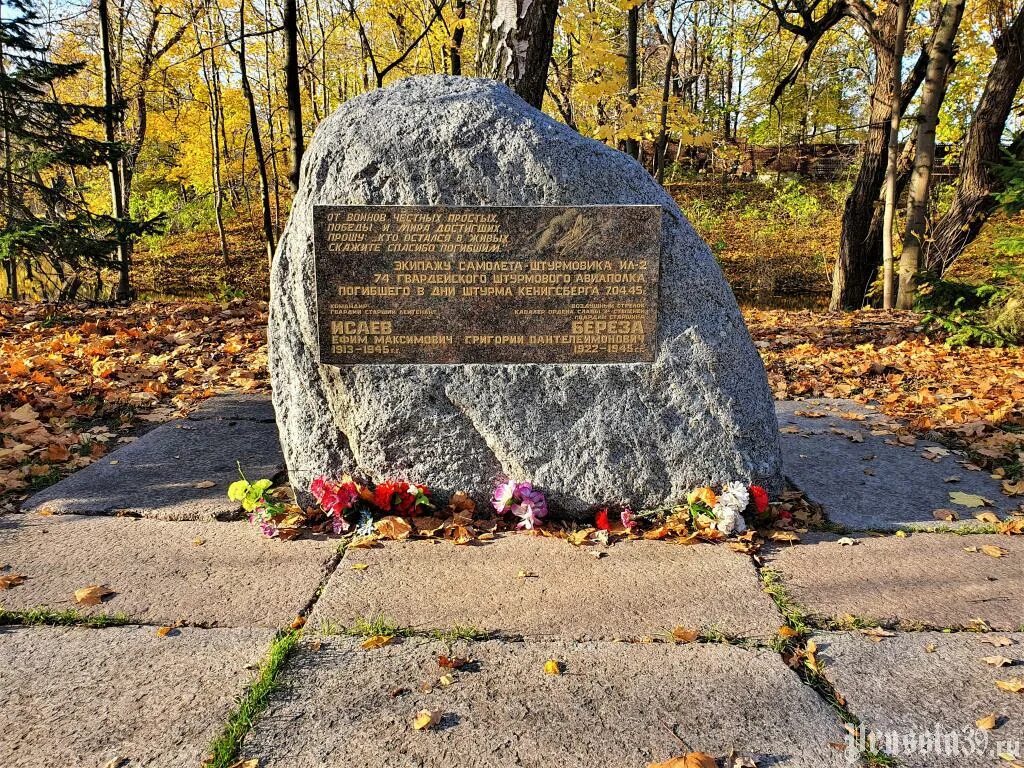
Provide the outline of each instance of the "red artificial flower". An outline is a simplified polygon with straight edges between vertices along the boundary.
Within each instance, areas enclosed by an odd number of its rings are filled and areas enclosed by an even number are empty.
[[[610,530],[609,513],[607,508],[602,508],[596,513],[595,520],[595,525],[598,530]]]
[[[395,495],[400,492],[400,482],[392,480],[386,480],[377,485],[374,490],[372,502],[374,506],[383,511],[387,512],[391,511]]]
[[[767,512],[769,505],[769,498],[767,492],[763,487],[756,485],[752,485],[749,489],[751,499],[755,507],[757,514],[762,515]]]

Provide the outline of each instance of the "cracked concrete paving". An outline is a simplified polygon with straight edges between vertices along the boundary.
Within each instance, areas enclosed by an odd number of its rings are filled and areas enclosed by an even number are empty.
[[[246,628],[204,630],[184,627],[165,637],[158,636],[153,627],[128,626],[93,629],[78,627],[0,627],[0,763],[21,768],[50,768],[57,765],[93,768],[152,766],[198,766],[235,702],[249,684],[273,634],[273,630]]]
[[[803,543],[793,546],[774,546],[762,552],[767,566],[779,572],[787,592],[805,610],[820,620],[841,621],[847,615],[900,627],[970,628],[980,620],[993,629],[1014,630],[1024,626],[1024,537],[993,534],[958,535],[947,533],[916,533],[905,537],[852,537],[856,545],[839,544],[839,536],[822,534],[805,536]],[[983,546],[997,547],[1006,554],[998,558],[984,554]]]
[[[118,594],[91,612],[124,612],[152,624],[237,625],[238,629],[184,629],[168,638],[157,638],[154,626],[102,628],[0,627],[0,763],[16,765],[104,765],[118,757],[127,765],[194,765],[225,722],[231,703],[248,685],[277,628],[312,603],[306,642],[287,664],[268,710],[245,742],[245,755],[261,757],[260,765],[505,766],[642,766],[695,748],[723,755],[733,748],[757,758],[759,767],[847,765],[838,713],[764,645],[773,637],[782,619],[761,588],[752,560],[719,546],[633,541],[608,548],[575,548],[560,540],[514,534],[468,548],[437,541],[394,542],[373,550],[350,549],[319,592],[337,551],[334,540],[271,541],[239,522],[161,522],[150,518],[25,514],[0,517],[0,569],[30,576],[27,582],[0,594],[3,608],[75,608],[72,591],[89,583],[105,583]],[[965,626],[978,617],[994,628],[1015,629],[1024,623],[1019,604],[1000,595],[1021,592],[1021,538],[915,533],[908,538],[865,538],[856,547],[839,546],[835,536],[811,535],[799,547],[766,549],[767,566],[778,569],[793,597],[823,618],[840,619],[847,613],[893,623]],[[922,662],[916,650],[928,634],[903,634],[874,645],[858,633],[821,633],[816,638],[827,676],[862,720],[914,728],[925,719],[956,711],[958,725],[991,700],[1001,719],[993,737],[1020,733],[1016,698],[990,700],[988,669],[974,670],[976,634],[936,634],[934,653]],[[236,513],[219,498],[234,475],[234,451],[253,439],[278,448],[266,398],[248,395],[210,400],[186,418],[157,429],[145,452],[155,462],[129,461],[122,478],[113,453],[89,484],[111,483],[120,496],[116,505],[83,501],[93,513],[125,508],[138,515],[209,520]],[[466,625],[500,634],[499,639],[463,645],[414,638],[374,651],[362,651],[356,639],[324,636],[325,630],[377,615],[420,630]],[[871,488],[834,488],[832,520],[881,528],[907,516],[905,507],[878,516],[866,507]],[[745,638],[745,646],[609,642],[663,636],[678,625]],[[834,410],[812,420],[813,437],[789,433],[789,441],[833,440],[846,460],[863,445],[831,431]],[[477,663],[455,673],[451,686],[438,686],[440,653],[472,656]],[[412,732],[408,722],[419,707],[436,707],[444,713],[438,731]],[[999,559],[963,549],[990,541],[1010,551]],[[549,657],[563,662],[561,677],[542,674]],[[216,463],[215,488],[195,488]],[[817,461],[831,473],[838,459],[826,450]],[[840,420],[837,430],[863,429],[856,420]],[[175,469],[192,487],[172,487]],[[920,443],[909,465],[920,471]]]
[[[916,632],[878,639],[855,632],[820,633],[812,638],[818,647],[818,660],[825,667],[823,672],[864,726],[865,733],[876,732],[878,746],[905,768],[985,768],[1012,763],[998,756],[1003,753],[1024,760],[1024,695],[1000,690],[994,682],[1019,678],[1024,661],[1024,634]],[[993,730],[978,729],[976,721],[990,714],[997,715]],[[1004,656],[1010,664],[1000,668],[984,662],[984,657]],[[991,643],[995,639],[1011,643],[999,648]]]
[[[0,517],[0,573],[27,576],[25,583],[0,593],[0,606],[17,610],[44,608],[57,611],[75,609],[85,613],[126,614],[135,621],[157,624],[185,623],[212,626],[283,627],[289,624],[314,595],[337,551],[337,541],[325,538],[283,542],[263,537],[247,522],[169,522],[133,518],[77,515],[43,516],[30,513]],[[104,584],[116,594],[95,607],[81,606],[74,601],[74,590],[93,584]]]
[[[266,402],[261,398],[234,397],[223,403],[216,398],[206,402],[190,417],[165,423],[81,470],[32,496],[22,506],[23,511],[56,514],[124,514],[156,519],[200,521],[240,517],[240,507],[226,497],[227,487],[238,478],[238,463],[249,478],[275,477],[284,467],[276,425],[266,419]]]
[[[495,768],[502,765],[529,768],[590,768],[594,766],[641,767],[687,751],[684,744],[722,756],[732,750],[756,758],[758,766],[824,768],[849,765],[831,744],[843,742],[843,731],[834,711],[782,663],[777,653],[719,644],[640,644],[552,641],[516,642],[490,641],[455,645],[415,638],[371,651],[361,650],[357,638],[326,638],[317,647],[305,646],[288,666],[280,688],[244,743],[242,756],[259,759],[260,768],[342,766]],[[451,685],[440,685],[439,654],[466,656],[474,662],[453,673]],[[425,708],[441,712],[440,727],[419,733],[411,728],[414,713]],[[561,662],[561,676],[544,674],[547,659]]]
[[[731,636],[767,639],[776,633],[782,618],[764,593],[750,558],[722,546],[649,541],[624,541],[607,548],[598,546],[574,547],[562,539],[513,532],[489,541],[462,546],[439,540],[390,542],[373,549],[348,549],[341,566],[332,575],[312,614],[310,626],[352,626],[357,620],[381,617],[407,627],[444,630],[460,625],[532,638],[591,639],[630,639],[666,636],[677,625]],[[353,570],[352,565],[366,565],[364,570]]]
[[[1019,504],[1002,493],[999,484],[984,472],[970,470],[962,464],[966,457],[950,452],[937,443],[915,439],[913,446],[899,444],[890,420],[877,411],[849,400],[816,399],[776,402],[782,442],[784,466],[787,477],[813,501],[821,505],[830,521],[853,530],[894,530],[904,527],[950,525],[935,519],[933,510],[953,508],[961,518],[952,525],[978,522],[972,516],[978,510],[956,505],[950,498],[950,492],[960,491],[992,500],[988,510],[1005,514],[1015,509]],[[934,460],[921,455],[931,448]]]

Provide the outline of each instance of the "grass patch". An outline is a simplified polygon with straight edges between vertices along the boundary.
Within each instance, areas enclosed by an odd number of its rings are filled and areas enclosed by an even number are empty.
[[[898,529],[906,533],[938,533],[962,535],[991,534],[1000,534],[1000,527],[994,524],[978,522],[979,523],[966,523],[960,526],[944,525],[934,525],[922,524],[905,526]]]
[[[386,617],[380,616],[371,619],[360,617],[351,627],[342,629],[336,624],[330,621],[324,622],[324,626],[334,631],[323,630],[323,634],[342,634],[361,637],[383,636],[406,637],[423,637],[450,643],[456,641],[482,641],[490,638],[490,633],[472,626],[457,625],[447,630],[418,631],[412,628],[402,627]]]
[[[359,617],[352,626],[343,630],[344,634],[351,636],[369,637],[376,636],[395,636],[406,637],[416,634],[413,630],[401,627],[386,617],[380,616],[371,619],[363,617]]]
[[[210,746],[210,756],[203,764],[204,768],[230,768],[236,761],[240,752],[242,741],[251,728],[254,720],[266,709],[270,695],[276,687],[278,677],[284,664],[294,651],[301,637],[301,630],[290,630],[278,634],[272,643],[266,657],[262,663],[256,680],[230,714],[226,725],[221,733]]]
[[[0,607],[0,625],[47,626],[81,626],[93,628],[99,628],[128,625],[132,623],[131,619],[124,613],[87,615],[73,609],[58,611],[42,608],[23,610],[8,610]]]

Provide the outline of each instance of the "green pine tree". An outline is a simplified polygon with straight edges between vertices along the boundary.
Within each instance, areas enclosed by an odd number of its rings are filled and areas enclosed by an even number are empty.
[[[141,230],[134,222],[120,221],[88,210],[75,170],[98,166],[119,155],[122,148],[81,134],[82,124],[103,121],[104,107],[63,102],[57,97],[58,83],[77,74],[85,63],[61,64],[51,60],[45,47],[38,43],[43,22],[32,0],[5,0],[0,9],[0,163],[3,167],[0,185],[0,256],[10,298],[18,299],[21,274],[29,277],[42,268],[52,273],[58,299],[74,299],[86,267],[111,267],[119,236],[130,237]]]

